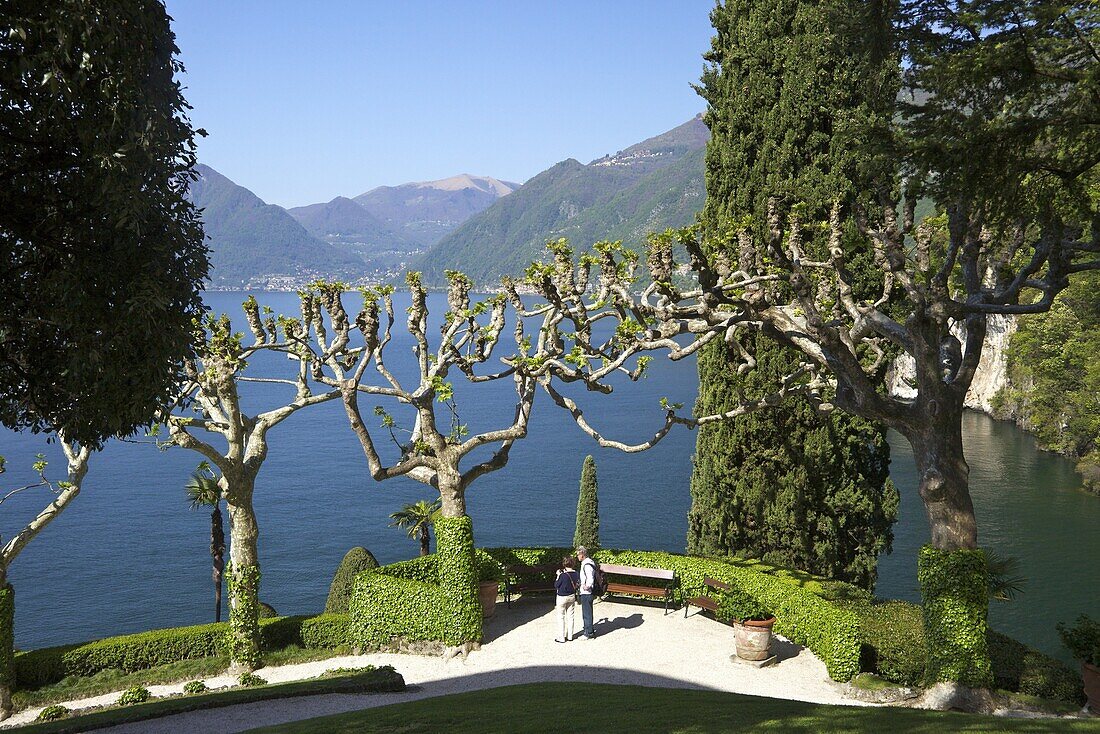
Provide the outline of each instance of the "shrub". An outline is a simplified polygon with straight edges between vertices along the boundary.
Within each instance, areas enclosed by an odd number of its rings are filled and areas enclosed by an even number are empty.
[[[1076,659],[1094,666],[1100,666],[1100,624],[1086,615],[1080,615],[1073,626],[1068,628],[1064,623],[1058,623],[1057,629],[1064,644],[1073,656]]]
[[[456,645],[481,639],[482,627],[481,608],[477,598],[477,582],[483,574],[499,574],[499,566],[473,549],[472,522],[468,517],[458,518],[439,517],[435,522],[437,550],[434,554],[364,572],[357,577],[351,601],[351,639],[353,644],[372,649],[400,639]]]
[[[31,689],[57,682],[70,675],[87,676],[112,668],[128,673],[182,660],[226,655],[224,635],[229,625],[222,623],[158,630],[104,639],[87,643],[40,649],[15,655],[16,684],[19,689]],[[281,649],[293,644],[308,648],[332,649],[349,644],[348,630],[350,618],[345,615],[321,615],[313,617],[286,617],[260,620],[261,646],[265,650]]]
[[[742,622],[749,620],[766,620],[773,616],[753,597],[744,591],[739,584],[732,584],[723,593],[716,612],[716,616],[720,621],[729,622],[733,621]]]
[[[54,721],[65,717],[70,713],[70,709],[60,704],[56,704],[45,707],[36,718],[37,721]]]
[[[272,619],[278,617],[278,613],[271,605],[259,600],[257,613],[259,619]]]
[[[120,696],[117,703],[121,706],[133,705],[145,702],[151,697],[150,691],[142,686],[134,686],[124,691]]]
[[[356,576],[363,571],[378,568],[379,564],[371,552],[363,547],[353,547],[345,555],[336,570],[331,583],[324,610],[325,614],[347,614]]]
[[[931,682],[952,681],[975,687],[985,687],[993,682],[987,643],[988,567],[985,555],[979,550],[965,550],[945,551],[926,545],[921,548],[918,559],[918,575],[922,596],[922,606],[928,655],[927,681]]]
[[[245,672],[240,675],[238,679],[238,684],[244,687],[257,687],[267,685],[268,681],[260,676],[250,672]]]
[[[574,547],[585,546],[589,553],[595,553],[599,548],[598,486],[596,464],[594,458],[589,455],[584,459],[580,480],[575,532],[573,542]]]
[[[183,687],[183,693],[191,695],[192,694],[198,694],[208,691],[208,687],[203,680],[193,680],[186,683]]]
[[[1086,700],[1080,675],[1059,661],[1029,647],[1018,641],[1000,633],[989,631],[988,644],[995,687],[1049,699],[1061,700],[1081,705]]]

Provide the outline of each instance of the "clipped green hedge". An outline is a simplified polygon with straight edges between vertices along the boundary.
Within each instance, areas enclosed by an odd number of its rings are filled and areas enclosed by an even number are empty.
[[[20,689],[33,689],[59,681],[68,676],[89,676],[107,669],[116,669],[128,673],[182,660],[226,655],[227,622],[158,630],[109,638],[86,643],[45,648],[17,654],[14,661],[16,685]],[[320,615],[312,617],[286,617],[260,620],[261,645],[264,650],[280,649],[293,644],[309,648],[329,649],[349,644],[350,618],[346,615]]]
[[[437,553],[362,572],[357,576],[350,604],[352,644],[369,649],[391,644],[397,640],[436,642],[451,646],[480,640],[482,635],[482,616],[477,594],[477,581],[499,577],[499,567],[493,560],[473,548],[472,522],[469,517],[455,518],[440,517],[435,522]]]
[[[376,568],[380,565],[371,552],[360,545],[352,548],[347,552],[336,570],[332,581],[324,610],[326,614],[347,614],[354,585],[355,576],[365,570]]]
[[[876,673],[887,680],[907,686],[920,686],[926,684],[927,651],[921,606],[910,602],[892,600],[869,604],[856,604],[851,608],[860,618],[864,639],[863,670]],[[1081,678],[1077,672],[1061,662],[996,631],[989,630],[987,636],[994,686],[1000,689],[1078,704],[1085,702]]]
[[[927,680],[931,682],[952,681],[975,687],[985,687],[993,683],[987,642],[988,582],[988,562],[981,550],[965,550],[945,551],[926,545],[921,548],[918,558],[918,578],[921,590],[928,658]]]
[[[683,591],[701,587],[705,576],[737,584],[777,617],[775,632],[809,648],[824,661],[832,678],[841,681],[849,680],[860,672],[860,656],[861,636],[858,617],[852,612],[835,604],[819,595],[824,590],[820,583],[809,584],[797,574],[766,573],[750,563],[689,556],[653,551],[601,550],[593,556],[600,562],[671,570],[677,572]],[[502,564],[536,564],[556,562],[572,551],[564,548],[492,548],[485,551]]]

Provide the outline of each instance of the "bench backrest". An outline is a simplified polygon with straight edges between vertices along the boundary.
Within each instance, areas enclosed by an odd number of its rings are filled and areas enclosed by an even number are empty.
[[[514,575],[545,575],[555,573],[559,566],[558,564],[551,563],[529,566],[520,564],[507,566],[505,570],[507,574]]]
[[[636,567],[611,564],[600,564],[601,570],[606,574],[612,574],[633,576],[671,581],[675,579],[675,572],[670,570]]]
[[[704,576],[704,585],[713,589],[723,591],[728,591],[730,588],[730,584],[708,576]]]

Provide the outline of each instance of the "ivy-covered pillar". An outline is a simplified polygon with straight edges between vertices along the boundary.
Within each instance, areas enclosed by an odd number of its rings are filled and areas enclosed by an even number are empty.
[[[7,719],[13,713],[12,698],[12,692],[15,682],[14,659],[14,618],[15,596],[13,587],[5,581],[0,580],[3,586],[0,590],[0,720]]]
[[[454,517],[440,516],[435,522],[439,580],[441,590],[451,609],[444,632],[444,642],[451,647],[481,642],[482,634],[482,611],[478,596],[478,579],[471,520],[468,516]]]
[[[227,501],[230,523],[230,562],[226,567],[225,577],[229,596],[229,628],[227,644],[230,661],[230,671],[235,673],[256,670],[261,664],[258,606],[258,592],[261,575],[258,554],[258,527],[252,504],[250,483],[247,492],[227,492]]]
[[[975,549],[941,550],[927,544],[920,551],[918,561],[918,577],[922,596],[924,624],[928,653],[928,683],[953,682],[972,687],[988,687],[993,681],[987,643],[988,567],[984,552]]]

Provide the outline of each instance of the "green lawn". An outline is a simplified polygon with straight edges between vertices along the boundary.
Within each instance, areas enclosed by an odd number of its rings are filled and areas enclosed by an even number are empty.
[[[600,734],[719,734],[751,730],[791,732],[957,732],[1100,732],[1100,721],[1024,720],[895,708],[863,708],[821,705],[719,692],[622,686],[549,683],[521,685],[427,699],[255,730],[251,734],[493,734],[564,734],[568,732],[592,732]]]

